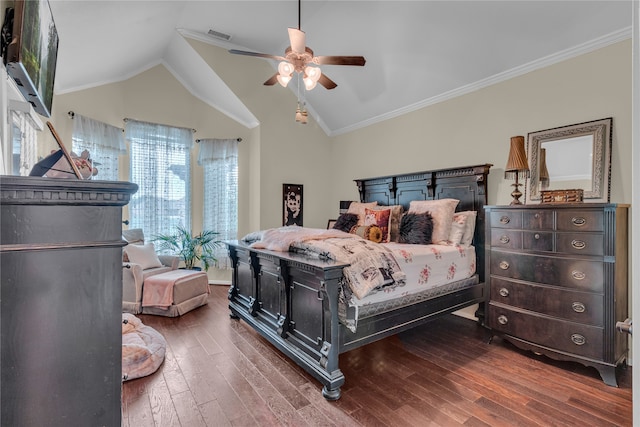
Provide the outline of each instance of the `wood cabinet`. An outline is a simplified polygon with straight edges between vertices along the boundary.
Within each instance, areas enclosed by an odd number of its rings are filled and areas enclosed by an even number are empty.
[[[0,308],[1,324],[1,407],[0,426],[121,426],[122,304],[122,248],[125,244],[121,237],[122,206],[126,205],[137,188],[134,183],[1,176],[0,181],[1,232],[0,249],[1,300]]]
[[[628,349],[628,337],[616,330],[616,322],[626,320],[628,310],[628,205],[579,203],[517,206],[486,206],[486,239],[487,245],[486,270],[489,274],[489,299],[487,307],[487,325],[493,334],[501,335],[518,347],[540,353],[555,359],[574,361],[597,368],[606,384],[617,386],[615,368],[626,360]]]

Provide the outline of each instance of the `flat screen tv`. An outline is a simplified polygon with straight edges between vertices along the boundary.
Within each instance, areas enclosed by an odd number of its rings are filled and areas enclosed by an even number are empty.
[[[4,62],[8,73],[15,81],[20,91],[27,101],[31,103],[38,114],[49,118],[51,114],[59,39],[48,0],[16,0],[13,12],[13,23],[6,19],[3,34],[11,30],[5,53]],[[6,12],[9,18],[10,8]]]

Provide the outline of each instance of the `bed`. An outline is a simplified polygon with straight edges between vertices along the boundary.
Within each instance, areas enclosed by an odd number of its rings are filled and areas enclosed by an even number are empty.
[[[338,400],[345,378],[339,367],[339,354],[414,327],[433,319],[475,304],[481,304],[476,316],[483,323],[484,313],[483,307],[486,296],[484,250],[484,206],[487,202],[486,191],[490,164],[478,165],[356,180],[361,203],[375,202],[386,206],[401,205],[407,211],[412,201],[451,199],[458,200],[456,212],[475,212],[476,218],[470,252],[457,255],[472,257],[474,274],[437,287],[435,291],[406,296],[400,303],[386,303],[386,309],[380,309],[380,304],[368,304],[355,308],[345,302],[345,276],[351,265],[342,261],[324,259],[293,252],[286,252],[254,247],[242,240],[227,242],[233,267],[232,284],[229,290],[229,306],[232,318],[243,320],[297,364],[323,384],[322,394],[328,400]],[[393,253],[401,253],[405,245],[387,244]],[[348,324],[349,312],[358,311],[356,324]],[[434,245],[443,250],[447,250],[444,246]]]

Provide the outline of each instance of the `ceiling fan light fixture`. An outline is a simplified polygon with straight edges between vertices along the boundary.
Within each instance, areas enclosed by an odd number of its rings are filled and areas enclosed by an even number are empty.
[[[286,87],[291,79],[292,78],[289,74],[289,76],[284,76],[279,74],[278,76],[277,74],[277,81],[284,87]]]
[[[311,79],[307,77],[304,77],[303,80],[305,88],[308,92],[309,91],[316,87],[317,82],[316,82]]]
[[[316,67],[307,66],[305,67],[303,80],[306,90],[312,90],[316,85],[322,74],[320,68]]]
[[[280,84],[284,87],[286,87],[291,79],[294,68],[292,64],[286,61],[281,61],[278,66],[278,73],[277,79]]]

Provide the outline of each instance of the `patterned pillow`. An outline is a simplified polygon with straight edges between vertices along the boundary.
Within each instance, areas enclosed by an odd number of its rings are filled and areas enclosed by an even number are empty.
[[[378,226],[374,225],[369,225],[367,226],[354,226],[350,231],[351,234],[355,234],[367,240],[372,241],[376,243],[381,243],[383,235],[382,230]]]
[[[421,213],[428,212],[431,214],[433,221],[433,227],[432,242],[436,244],[440,242],[445,242],[448,240],[451,228],[452,220],[455,210],[459,202],[457,199],[440,199],[436,200],[416,201],[410,201],[409,213]]]
[[[466,224],[468,219],[466,214],[454,213],[451,229],[448,240],[451,244],[456,245],[460,245],[466,229]]]
[[[393,205],[387,206],[379,205],[370,209],[374,210],[391,209],[391,214],[389,226],[389,242],[399,242],[399,227],[403,212],[403,208],[402,205]]]
[[[399,243],[416,244],[430,244],[432,239],[433,221],[430,213],[428,212],[419,214],[413,213],[407,213],[402,216],[399,229]]]
[[[345,214],[340,215],[334,224],[333,228],[349,233],[352,228],[357,225],[358,221],[358,214],[343,213]]]
[[[372,208],[377,205],[377,201],[367,203],[357,202],[353,201],[349,206],[347,213],[352,213],[358,215],[358,225],[364,225],[364,221],[365,211],[366,208]]]
[[[364,225],[376,225],[381,229],[382,233],[382,243],[389,243],[391,212],[391,208],[377,210],[366,208],[365,211]]]

